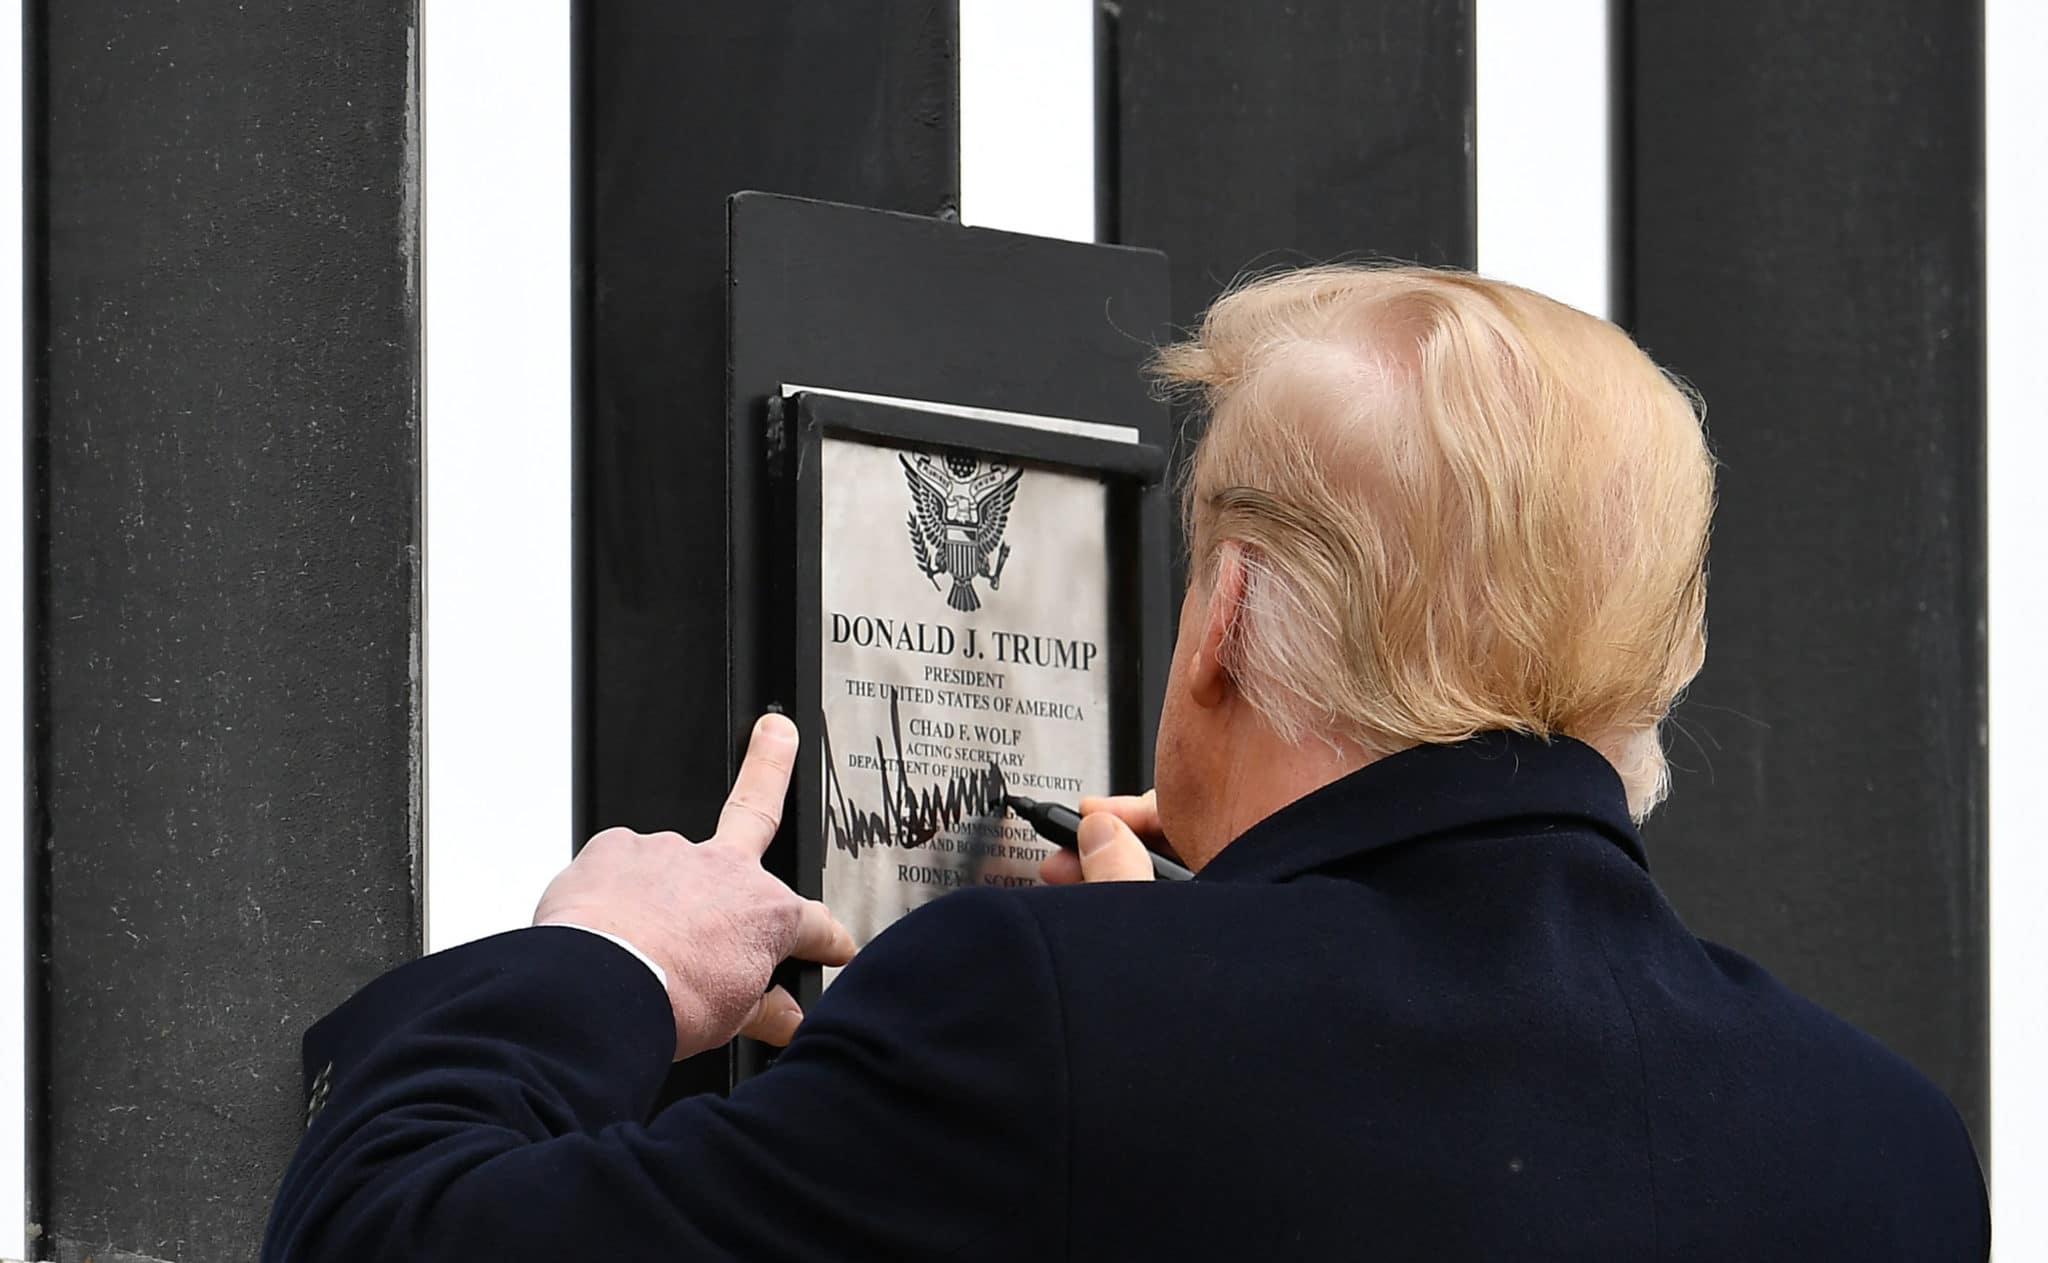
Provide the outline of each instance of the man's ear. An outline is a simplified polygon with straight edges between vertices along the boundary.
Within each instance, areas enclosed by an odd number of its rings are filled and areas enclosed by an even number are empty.
[[[1234,542],[1220,544],[1205,608],[1202,613],[1200,636],[1188,673],[1189,698],[1199,706],[1210,708],[1223,704],[1236,689],[1223,655],[1239,619],[1246,588],[1247,573],[1240,545]]]

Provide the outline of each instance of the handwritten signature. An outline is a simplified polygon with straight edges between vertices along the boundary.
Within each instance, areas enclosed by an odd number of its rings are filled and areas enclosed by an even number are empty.
[[[913,786],[907,774],[898,700],[891,690],[889,735],[895,751],[892,760],[878,734],[874,744],[882,806],[872,811],[848,799],[839,780],[829,725],[821,724],[826,772],[824,791],[824,832],[828,847],[858,855],[863,848],[880,846],[915,847],[927,843],[940,832],[971,820],[998,817],[1006,811],[1006,786],[1001,771],[992,764],[984,769],[958,771],[950,777],[919,787]],[[893,784],[888,769],[896,769]]]

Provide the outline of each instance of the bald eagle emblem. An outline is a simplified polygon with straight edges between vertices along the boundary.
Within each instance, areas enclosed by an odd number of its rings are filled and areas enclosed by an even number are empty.
[[[980,609],[981,601],[973,586],[975,579],[987,578],[991,590],[997,590],[1011,547],[1002,539],[1023,469],[961,455],[917,455],[899,455],[913,503],[906,520],[917,566],[938,591],[941,574],[951,578],[947,601],[952,608],[965,612]]]

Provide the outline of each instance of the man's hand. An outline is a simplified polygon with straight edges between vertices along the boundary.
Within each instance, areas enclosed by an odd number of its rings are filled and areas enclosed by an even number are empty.
[[[787,1044],[803,1015],[792,997],[780,985],[764,993],[774,967],[788,957],[837,966],[852,959],[854,940],[819,901],[803,899],[763,869],[760,861],[778,827],[798,745],[796,728],[785,716],[768,715],[759,720],[714,835],[699,845],[674,833],[640,834],[618,827],[595,835],[545,892],[533,918],[536,925],[568,923],[609,933],[632,944],[667,972],[678,1059],[722,1044],[741,1032],[770,1043]]]
[[[1049,884],[1070,884],[1083,881],[1150,881],[1154,875],[1146,844],[1170,855],[1159,822],[1155,791],[1143,795],[1083,798],[1077,808],[1083,818],[1078,830],[1078,852],[1058,848],[1041,863],[1040,875]]]

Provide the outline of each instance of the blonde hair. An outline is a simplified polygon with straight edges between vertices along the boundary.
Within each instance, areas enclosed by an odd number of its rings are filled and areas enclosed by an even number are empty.
[[[1236,286],[1209,309],[1194,338],[1161,351],[1156,371],[1167,386],[1198,391],[1210,416],[1182,494],[1194,576],[1208,585],[1226,548],[1244,565],[1245,591],[1224,647],[1226,667],[1265,720],[1290,740],[1321,734],[1379,754],[1500,729],[1586,740],[1617,766],[1637,820],[1666,795],[1669,777],[1658,726],[1704,660],[1704,560],[1714,492],[1697,399],[1612,325],[1523,288],[1456,272],[1410,267],[1326,266],[1273,275]]]

